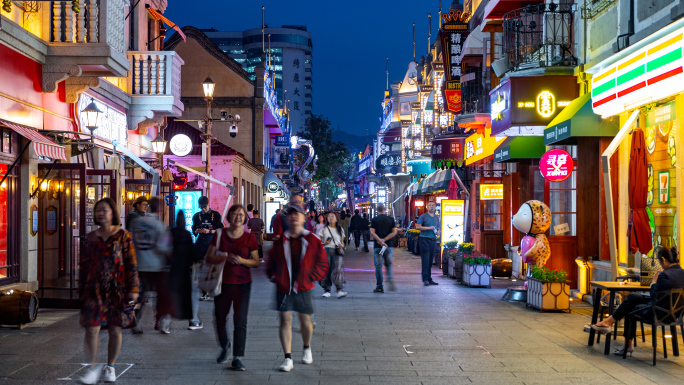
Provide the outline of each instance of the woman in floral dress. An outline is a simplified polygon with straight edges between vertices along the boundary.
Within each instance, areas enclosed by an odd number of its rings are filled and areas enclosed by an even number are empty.
[[[104,382],[114,382],[116,378],[114,366],[122,344],[122,328],[134,327],[136,322],[134,312],[130,308],[138,296],[139,282],[135,252],[130,233],[121,227],[120,218],[115,202],[108,197],[98,201],[94,207],[94,223],[101,227],[88,234],[81,256],[79,276],[79,291],[81,306],[80,323],[85,329],[85,346],[86,362],[90,363],[89,369],[81,379],[84,384],[96,384],[102,372],[102,366],[95,364],[98,347],[98,336],[101,328],[107,328],[109,333],[108,364],[104,371]]]

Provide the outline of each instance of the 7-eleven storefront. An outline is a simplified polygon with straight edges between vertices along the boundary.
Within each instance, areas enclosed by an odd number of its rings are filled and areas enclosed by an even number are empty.
[[[635,253],[629,248],[628,227],[630,220],[629,181],[629,167],[632,136],[638,129],[643,131],[648,169],[647,194],[647,208],[652,246],[676,246],[681,249],[682,221],[679,214],[684,207],[684,194],[676,194],[684,188],[681,158],[684,151],[682,144],[682,126],[684,122],[684,37],[684,20],[679,20],[626,49],[586,70],[592,75],[591,101],[594,112],[605,118],[614,117],[619,119],[620,130],[602,154],[603,161],[609,160],[602,170],[604,183],[610,187],[606,189],[606,208],[608,220],[608,230],[610,265],[609,275],[596,270],[591,279],[614,277],[630,267],[640,267],[641,253]]]

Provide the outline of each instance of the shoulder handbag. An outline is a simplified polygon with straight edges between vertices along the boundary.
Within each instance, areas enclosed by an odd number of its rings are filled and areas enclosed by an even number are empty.
[[[201,276],[198,283],[198,288],[207,293],[208,296],[213,297],[217,296],[221,294],[222,277],[225,264],[225,261],[218,264],[210,264],[205,262],[202,267]],[[217,237],[216,252],[219,252],[222,233],[222,229],[217,229]]]
[[[344,256],[345,254],[345,250],[343,246],[336,243],[334,239],[334,237],[328,226],[326,226],[330,234],[332,239],[335,244],[335,254],[339,256]]]

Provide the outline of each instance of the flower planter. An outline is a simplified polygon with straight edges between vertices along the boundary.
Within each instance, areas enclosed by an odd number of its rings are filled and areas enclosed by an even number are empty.
[[[448,250],[443,250],[442,253],[442,274],[446,276],[450,276],[452,258],[449,257]]]
[[[570,312],[570,286],[568,281],[562,282],[557,282],[541,281],[530,277],[528,280],[527,301],[526,305],[537,309],[541,312],[548,311],[561,311]]]
[[[453,267],[451,271],[451,275],[459,282],[463,282],[463,268],[464,266],[463,261],[464,255],[462,252],[458,252],[456,255],[455,259],[453,259]]]
[[[462,283],[468,286],[473,287],[486,287],[491,288],[490,280],[491,274],[491,265],[480,265],[462,264],[463,268],[462,275]]]

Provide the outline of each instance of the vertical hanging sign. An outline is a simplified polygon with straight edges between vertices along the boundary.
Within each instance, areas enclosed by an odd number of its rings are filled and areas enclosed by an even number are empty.
[[[442,44],[442,55],[444,66],[444,81],[442,85],[442,90],[445,109],[456,114],[460,114],[461,110],[461,83],[462,67],[461,65],[463,45],[469,33],[468,24],[469,14],[451,10],[448,14],[441,14],[444,21],[441,28],[440,33]]]

